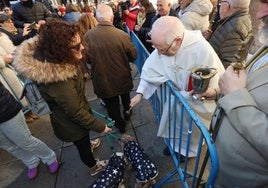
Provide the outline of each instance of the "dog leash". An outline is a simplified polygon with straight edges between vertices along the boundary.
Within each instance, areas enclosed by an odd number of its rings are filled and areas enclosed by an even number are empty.
[[[121,138],[118,136],[112,133],[107,133],[105,136],[108,143],[113,153],[116,153],[115,149],[112,143],[111,139],[115,139],[121,142]],[[105,119],[107,121],[107,125],[110,129],[111,128],[114,126],[115,122],[115,121],[101,113],[96,111],[97,110],[92,109],[91,110],[93,113],[94,114],[101,118]]]
[[[94,114],[106,120],[107,121],[107,125],[110,129],[111,128],[114,126],[115,122],[114,120],[113,120],[109,117],[105,116],[105,115],[100,113],[93,109],[90,110],[94,113],[92,114]]]
[[[116,153],[116,151],[112,143],[111,138],[118,140],[120,142],[121,142],[121,138],[116,135],[112,133],[107,133],[106,135],[106,139],[109,145],[112,152],[115,153]]]

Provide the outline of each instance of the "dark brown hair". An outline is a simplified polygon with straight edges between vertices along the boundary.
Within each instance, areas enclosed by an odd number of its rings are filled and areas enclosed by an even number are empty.
[[[139,3],[145,8],[146,12],[155,12],[155,10],[151,2],[148,1],[150,0],[139,0]]]
[[[58,19],[54,18],[45,24],[41,26],[39,35],[39,39],[37,42],[37,46],[33,57],[41,61],[44,61],[52,63],[59,63],[57,64],[66,63],[71,63],[76,64],[78,60],[75,58],[73,53],[72,52],[73,47],[72,44],[72,40],[73,42],[75,36],[77,35],[79,30],[77,26],[61,19]]]

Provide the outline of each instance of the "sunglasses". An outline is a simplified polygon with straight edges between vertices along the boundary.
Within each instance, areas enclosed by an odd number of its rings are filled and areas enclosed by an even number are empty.
[[[82,43],[81,42],[76,45],[69,47],[72,49],[79,51],[81,49]]]

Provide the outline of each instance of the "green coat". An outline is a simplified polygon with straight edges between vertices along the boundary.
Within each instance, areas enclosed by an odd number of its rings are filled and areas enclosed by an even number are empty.
[[[14,66],[18,72],[22,74],[23,77],[29,78],[37,82],[42,95],[48,103],[52,113],[50,118],[55,134],[60,140],[69,142],[76,141],[88,135],[90,130],[93,130],[100,133],[105,129],[105,123],[99,121],[92,115],[90,107],[85,96],[85,88],[81,70],[79,69],[80,65],[64,64],[64,66],[52,63],[46,63],[33,59],[34,46],[34,42],[38,38],[34,38],[28,40],[21,44],[17,50],[17,54],[14,62]]]

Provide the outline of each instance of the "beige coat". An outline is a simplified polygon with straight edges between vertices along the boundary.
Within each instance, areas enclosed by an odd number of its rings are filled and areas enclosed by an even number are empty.
[[[21,94],[22,96],[23,83],[19,80],[17,76],[17,72],[14,70],[13,69],[11,65],[9,65],[7,66],[4,60],[4,55],[10,54],[14,53],[14,52],[16,48],[13,44],[12,42],[6,34],[2,33],[0,33],[0,42],[1,40],[0,47],[0,72],[0,80],[4,85],[15,97],[16,98],[20,98]],[[27,102],[25,99],[21,100],[21,101],[24,106],[28,106]]]
[[[225,112],[216,140],[216,146],[219,158],[220,166],[220,170],[214,186],[215,188],[228,187],[244,188],[263,187],[268,187],[268,107],[268,101],[267,97],[268,87],[268,63],[262,68],[248,73],[247,87],[228,94],[219,100],[219,104],[221,105]],[[249,62],[251,62],[264,50],[259,50],[252,58]],[[265,60],[265,62],[268,62],[267,56]]]

